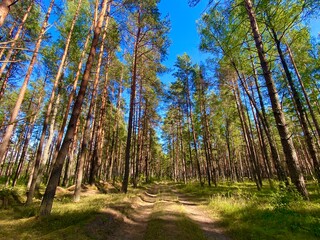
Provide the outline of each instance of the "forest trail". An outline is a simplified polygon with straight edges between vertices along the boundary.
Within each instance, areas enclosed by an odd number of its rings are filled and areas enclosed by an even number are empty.
[[[188,240],[199,240],[203,239],[214,240],[227,240],[231,239],[224,235],[223,231],[202,207],[203,200],[188,196],[179,192],[175,185],[159,184],[153,184],[143,192],[133,199],[128,199],[120,205],[104,208],[98,216],[86,226],[86,230],[89,235],[95,239],[137,240],[146,239],[154,239],[177,240],[181,239]]]

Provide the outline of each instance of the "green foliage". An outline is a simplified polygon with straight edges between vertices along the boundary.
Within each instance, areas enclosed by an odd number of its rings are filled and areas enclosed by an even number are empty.
[[[271,195],[271,204],[275,210],[289,210],[293,203],[294,204],[301,203],[303,200],[303,198],[295,188],[291,185],[287,187],[283,184],[280,184],[278,189]]]
[[[19,195],[19,193],[16,189],[12,188],[2,187],[4,188],[0,189],[0,208],[8,209],[22,204],[23,200],[22,199]]]

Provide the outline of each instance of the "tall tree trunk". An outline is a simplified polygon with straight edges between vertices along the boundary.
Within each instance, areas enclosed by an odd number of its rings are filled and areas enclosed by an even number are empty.
[[[313,122],[317,132],[318,138],[320,141],[320,126],[310,102],[310,100],[306,91],[305,87],[298,69],[293,56],[291,49],[288,44],[286,44],[292,64],[294,67],[295,72],[300,84],[302,91],[308,107],[308,109],[312,118]]]
[[[180,138],[180,150],[182,162],[183,168],[183,178],[185,185],[187,182],[187,170],[186,155],[184,146],[183,142],[182,127],[183,129],[182,123],[182,119],[184,118],[182,118],[178,120],[177,130],[177,139],[178,143]],[[181,112],[181,117],[182,115],[182,110]],[[173,146],[174,148],[174,145]]]
[[[278,179],[287,183],[288,183],[286,176],[285,170],[283,168],[276,146],[275,141],[272,137],[272,133],[271,128],[266,116],[267,116],[262,96],[258,82],[256,71],[253,61],[252,63],[253,73],[253,77],[256,85],[259,98],[260,106],[261,106],[262,114],[260,112],[258,108],[245,83],[244,82],[244,76],[242,80],[242,78],[236,65],[234,61],[232,61],[232,64],[237,74],[240,81],[241,85],[245,91],[251,103],[254,107],[258,115],[266,134],[270,148],[271,152],[272,158],[274,162],[277,173]]]
[[[91,46],[90,51],[83,76],[78,94],[74,105],[69,123],[63,142],[52,171],[41,203],[40,212],[41,216],[49,215],[51,212],[54,196],[58,185],[62,170],[65,158],[68,152],[69,147],[74,137],[76,126],[82,107],[87,88],[89,81],[90,75],[96,52],[97,47],[99,42],[99,35],[100,37],[103,21],[106,13],[108,2],[108,0],[102,0],[102,8],[99,17],[98,21],[94,29],[94,34]]]
[[[15,49],[16,44],[17,46],[18,40],[23,29],[25,23],[33,6],[34,2],[32,1],[29,6],[26,13],[25,13],[23,18],[16,32],[14,38],[13,36],[12,42],[4,60],[1,66],[0,71],[0,77],[1,77],[7,65],[10,61],[10,59]],[[0,5],[0,28],[1,26],[1,5],[5,3],[6,1],[3,1]],[[3,52],[4,54],[4,48],[2,53],[1,51],[0,58],[1,59]],[[9,2],[13,2],[13,0],[9,1],[7,0],[8,3]]]
[[[271,128],[268,120],[267,119],[267,115],[265,107],[259,85],[255,67],[253,62],[252,61],[252,66],[254,74],[254,79],[257,90],[259,101],[262,113],[262,115],[260,118],[261,122],[265,132],[271,152],[272,159],[276,169],[278,180],[287,182],[286,174],[281,163],[280,157],[278,153],[274,139],[272,137],[271,132]]]
[[[81,0],[79,0],[77,8],[71,24],[70,30],[67,37],[64,50],[58,70],[53,85],[51,97],[50,97],[45,117],[43,124],[42,133],[39,144],[36,157],[34,170],[32,182],[28,193],[27,204],[32,203],[32,200],[37,180],[37,179],[41,178],[42,170],[43,165],[45,164],[48,158],[48,152],[45,152],[43,157],[45,157],[41,163],[41,159],[45,137],[49,123],[52,110],[53,104],[55,97],[55,92],[63,75],[63,69],[65,68],[65,64],[67,57],[73,31],[80,9],[81,4]],[[51,147],[47,145],[50,144],[50,139],[52,142],[52,136],[49,135],[49,137],[45,151],[48,151],[49,147]],[[53,126],[55,120],[52,116],[52,120],[51,126]],[[51,160],[54,162],[56,159]],[[58,96],[57,99],[58,102]]]
[[[76,169],[75,182],[75,188],[73,196],[73,201],[75,202],[80,202],[81,186],[83,178],[84,169],[84,165],[87,154],[88,148],[89,131],[91,114],[89,109],[86,121],[82,130],[83,133],[81,147],[79,152],[78,161]]]
[[[8,147],[11,136],[12,136],[14,127],[16,123],[16,119],[18,115],[22,102],[24,98],[31,75],[36,61],[41,44],[48,24],[48,20],[52,10],[54,2],[54,0],[51,0],[50,5],[48,9],[40,32],[39,37],[36,43],[35,49],[34,49],[30,64],[29,65],[24,81],[20,90],[17,101],[15,104],[14,108],[12,111],[8,127],[7,126],[6,131],[1,143],[0,148],[0,161],[2,160],[5,153]]]
[[[136,123],[137,121],[137,139],[136,143],[137,143],[136,153],[134,156],[135,160],[135,164],[134,169],[135,167],[135,173],[133,177],[133,185],[135,188],[137,187],[140,170],[139,166],[140,162],[140,154],[142,151],[142,141],[143,135],[142,119],[141,115],[142,113],[142,79],[140,82],[139,92],[138,95],[139,93],[138,99],[139,97],[139,102],[137,110],[137,115],[136,113],[137,118]]]
[[[85,42],[78,65],[77,70],[73,84],[73,87],[71,92],[69,96],[67,105],[65,109],[65,111],[60,129],[58,135],[54,152],[53,159],[56,159],[58,153],[60,149],[61,144],[63,135],[65,131],[65,129],[69,114],[71,105],[73,101],[74,96],[75,96],[79,78],[81,73],[83,62],[83,60],[87,51],[87,49],[89,42],[90,38],[90,34],[88,34],[86,38]],[[93,26],[93,24],[90,29],[91,32]]]
[[[96,135],[96,140],[93,147],[93,156],[91,162],[90,174],[89,179],[89,184],[93,185],[94,184],[96,180],[96,176],[101,165],[101,158],[99,153],[98,155],[99,142],[97,141],[102,141],[102,128],[100,118],[103,118],[103,116],[96,116],[95,121],[95,123],[96,127],[94,128]],[[107,34],[107,29],[109,22],[109,15],[105,21],[105,23],[104,32],[102,37],[100,49],[98,59],[97,67],[97,71],[95,74],[94,84],[91,99],[92,106],[95,102],[98,89],[98,85],[100,78],[100,76],[102,61],[104,50],[104,44]],[[110,12],[110,4],[108,4],[107,12]],[[95,111],[98,113],[99,111],[100,110]]]
[[[279,40],[277,35],[274,29],[271,29],[276,45],[280,58],[281,62],[285,72],[286,77],[293,95],[293,99],[296,105],[297,111],[302,128],[303,131],[305,136],[305,140],[308,148],[309,153],[313,162],[314,167],[316,175],[318,182],[320,182],[320,165],[315,148],[314,142],[313,141],[311,132],[310,132],[306,118],[306,113],[302,104],[298,91],[295,86],[288,66],[281,48],[281,41]]]
[[[12,186],[13,187],[15,186],[18,179],[20,175],[25,159],[29,145],[29,144],[34,127],[34,125],[38,116],[39,111],[43,96],[40,96],[38,100],[37,105],[34,111],[32,112],[31,117],[30,123],[28,127],[26,138],[23,146],[22,151],[20,158],[19,163],[16,170],[15,175],[13,179]]]
[[[259,191],[261,190],[262,184],[261,178],[258,170],[257,163],[257,157],[255,153],[255,152],[251,135],[249,131],[249,127],[247,121],[246,115],[244,111],[237,83],[234,80],[234,88],[233,90],[239,116],[243,133],[243,135],[245,142],[250,162],[249,163],[250,168],[251,168],[254,180]]]
[[[260,61],[269,95],[277,127],[281,140],[281,142],[285,156],[287,165],[289,170],[290,176],[296,187],[303,197],[304,196],[308,200],[308,191],[307,191],[303,175],[302,175],[297,155],[293,143],[292,138],[287,125],[283,111],[282,111],[276,87],[271,74],[269,65],[266,58],[261,35],[260,34],[255,14],[253,8],[251,0],[244,0],[246,10],[250,21],[251,27]]]
[[[110,154],[109,169],[108,173],[107,174],[108,177],[106,178],[109,180],[115,177],[113,175],[115,167],[115,162],[117,151],[118,142],[119,128],[119,123],[121,107],[122,86],[123,78],[123,69],[122,69],[120,81],[120,84],[118,88],[117,105],[116,113],[115,115],[115,119],[116,123],[113,128],[113,135]]]
[[[122,183],[122,192],[127,193],[128,184],[129,180],[130,158],[131,142],[133,123],[134,108],[135,102],[134,104],[136,93],[137,72],[138,56],[139,43],[140,39],[141,31],[142,30],[140,26],[141,18],[141,13],[139,9],[138,14],[138,27],[136,35],[134,50],[134,54],[132,74],[131,84],[130,105],[129,114],[128,125],[127,136],[125,154],[125,164],[124,175]]]
[[[191,100],[189,84],[188,79],[186,88],[187,94],[186,98],[187,106],[187,114],[190,122],[192,133],[192,138],[195,151],[196,162],[198,175],[201,187],[202,186],[203,186],[202,176],[201,172],[200,161],[199,157],[197,140],[196,135],[194,123],[193,116],[192,108],[192,104]]]

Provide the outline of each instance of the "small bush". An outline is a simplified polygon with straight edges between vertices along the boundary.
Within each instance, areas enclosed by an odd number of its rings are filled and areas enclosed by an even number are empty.
[[[290,185],[286,187],[282,185],[280,185],[278,189],[271,195],[271,205],[274,209],[279,210],[286,210],[290,209],[293,203],[301,203],[303,202],[303,198],[299,192],[291,185]]]
[[[22,200],[18,193],[15,189],[7,188],[2,188],[0,191],[0,208],[7,208],[10,206],[16,205],[20,205],[22,204]]]

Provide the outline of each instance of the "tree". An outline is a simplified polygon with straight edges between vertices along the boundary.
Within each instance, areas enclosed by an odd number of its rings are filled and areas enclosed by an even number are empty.
[[[8,147],[11,136],[12,136],[14,127],[16,123],[16,119],[18,115],[19,111],[20,108],[25,95],[28,84],[33,70],[42,41],[48,24],[48,20],[52,10],[54,2],[54,0],[52,0],[48,9],[37,41],[36,44],[26,75],[24,79],[24,81],[19,93],[19,96],[15,105],[12,111],[8,126],[7,126],[5,134],[3,137],[2,142],[0,146],[0,164],[2,160],[3,159]]]
[[[153,62],[157,64],[165,54],[167,43],[166,36],[168,29],[166,26],[168,23],[160,18],[157,6],[158,0],[152,0],[136,3],[129,1],[128,3],[128,7],[133,9],[134,13],[131,17],[134,24],[129,30],[132,34],[134,41],[133,45],[131,73],[131,82],[130,103],[128,124],[126,148],[125,151],[125,167],[122,185],[122,191],[126,193],[128,187],[129,177],[131,145],[133,129],[134,112],[136,95],[137,82],[139,78],[139,64],[142,64],[143,59]]]
[[[110,4],[107,0],[103,0],[101,4],[102,7],[100,11],[99,16],[95,24],[93,37],[88,58],[86,64],[85,70],[82,79],[80,89],[74,104],[71,116],[65,136],[62,145],[55,162],[47,185],[46,190],[41,203],[40,212],[41,216],[49,215],[51,211],[54,197],[57,186],[59,181],[63,166],[64,161],[67,154],[75,132],[77,123],[81,110],[84,98],[88,84],[91,70],[99,41],[99,38],[105,17],[108,4]]]
[[[17,0],[2,0],[2,2],[0,4],[0,27],[2,27],[2,25],[3,25],[8,14],[9,14],[10,8],[11,7],[19,1]]]
[[[275,85],[271,74],[269,65],[266,59],[263,43],[256,19],[255,14],[251,0],[244,0],[245,6],[250,22],[252,33],[253,34],[260,61],[261,66],[267,87],[275,119],[281,140],[283,151],[285,155],[290,175],[299,192],[306,198],[308,198],[308,192],[306,188],[303,175],[302,175],[298,159],[295,148],[293,144],[292,138],[286,123],[285,117],[280,104],[279,99]]]
[[[33,203],[32,201],[37,182],[39,170],[47,161],[48,157],[48,152],[53,136],[53,129],[56,115],[60,97],[59,94],[60,91],[58,91],[58,95],[56,98],[56,102],[54,105],[55,95],[56,91],[61,80],[62,76],[63,69],[65,68],[65,64],[70,44],[73,31],[79,12],[80,12],[81,0],[79,0],[77,6],[76,11],[72,20],[70,29],[68,35],[66,39],[64,51],[60,62],[59,67],[54,80],[52,91],[48,104],[42,129],[42,132],[37,151],[33,173],[32,181],[27,195],[27,204]],[[49,123],[50,118],[52,115],[52,119],[51,128],[49,139],[47,143],[43,157],[42,164],[41,160],[43,148],[45,137]],[[54,110],[51,109],[55,106]],[[52,114],[52,110],[54,114]]]

